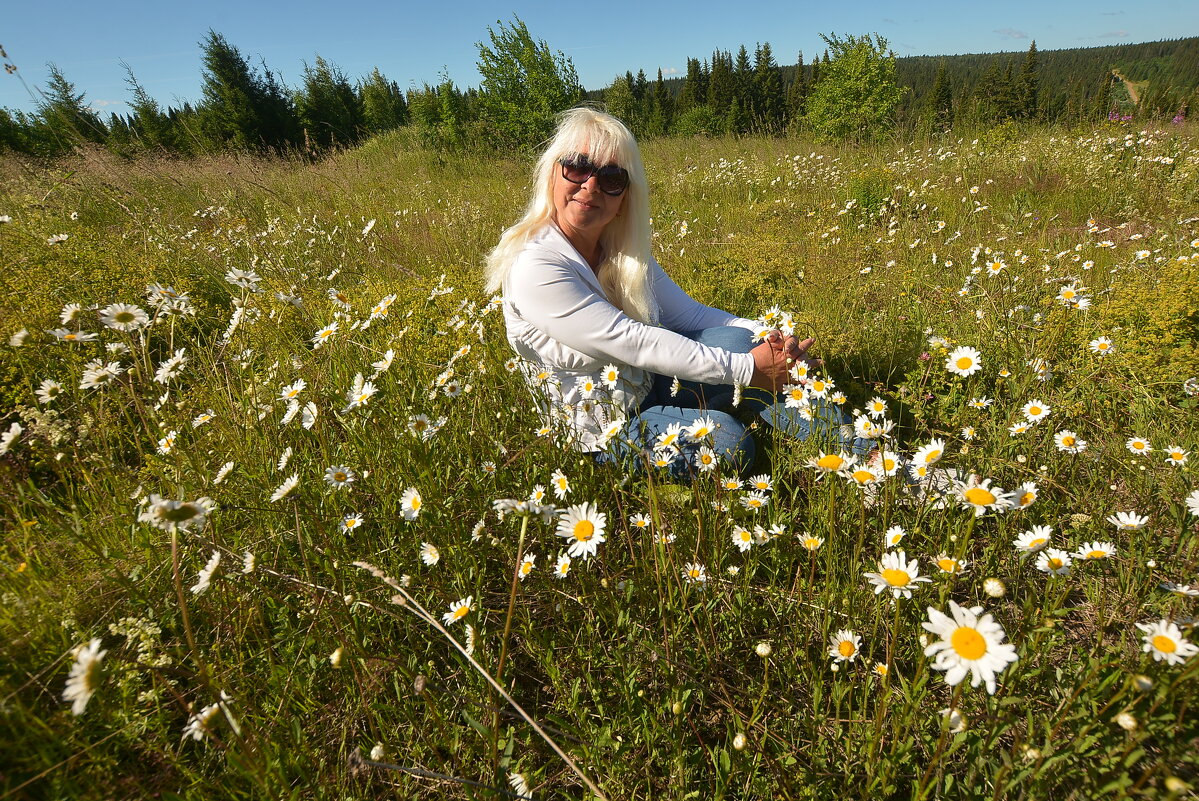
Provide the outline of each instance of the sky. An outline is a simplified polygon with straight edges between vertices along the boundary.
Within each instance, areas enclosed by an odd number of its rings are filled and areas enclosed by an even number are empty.
[[[151,96],[165,106],[201,99],[201,42],[211,28],[256,64],[264,63],[290,87],[301,86],[304,66],[320,55],[355,81],[376,68],[403,88],[437,83],[446,75],[461,88],[479,85],[477,42],[487,40],[488,30],[519,16],[534,36],[572,59],[584,88],[603,89],[619,74],[644,69],[647,76],[685,74],[687,58],[707,58],[715,49],[733,51],[768,41],[779,64],[793,64],[802,50],[806,61],[825,49],[820,34],[881,34],[899,56],[1026,51],[1034,39],[1040,51],[1199,36],[1199,2],[1188,0],[1018,0],[1002,3],[974,3],[962,0],[909,3],[776,0],[733,3],[613,0],[576,5],[538,1],[507,5],[477,0],[321,0],[206,0],[198,3],[175,0],[64,0],[13,3],[0,18],[0,42],[17,74],[0,73],[0,107],[32,112],[47,81],[47,63],[55,64],[100,114],[128,112],[125,63]]]

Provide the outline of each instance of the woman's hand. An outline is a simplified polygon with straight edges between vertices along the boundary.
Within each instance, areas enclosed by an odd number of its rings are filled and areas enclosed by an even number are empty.
[[[789,370],[794,364],[802,361],[808,364],[810,368],[822,366],[822,361],[807,354],[814,342],[814,338],[808,338],[802,341],[793,336],[785,336],[778,330],[769,333],[763,343],[750,350],[754,357],[755,369],[751,385],[775,392],[781,391],[784,385],[790,382]]]

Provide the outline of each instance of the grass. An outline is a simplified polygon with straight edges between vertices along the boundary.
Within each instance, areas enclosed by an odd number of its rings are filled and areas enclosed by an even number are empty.
[[[0,797],[504,798],[519,772],[536,798],[879,797],[1190,797],[1196,781],[1198,659],[1155,661],[1136,623],[1174,622],[1167,639],[1194,638],[1195,597],[1162,589],[1163,582],[1196,585],[1199,557],[1194,498],[1197,312],[1196,136],[1191,127],[1141,131],[1117,125],[1091,130],[997,130],[981,138],[848,149],[795,140],[662,140],[645,144],[659,261],[696,298],[750,317],[778,306],[817,343],[848,410],[881,398],[900,454],[941,438],[944,466],[1036,500],[1001,514],[906,497],[896,476],[869,492],[808,466],[820,447],[758,431],[770,502],[752,513],[720,472],[678,484],[652,472],[626,476],[536,434],[542,424],[510,362],[500,311],[480,293],[480,261],[525,202],[529,165],[493,156],[446,156],[417,149],[397,134],[315,164],[236,158],[124,162],[96,152],[50,166],[7,160],[0,167],[3,338],[27,328],[25,344],[0,346],[0,431],[22,427],[0,460],[0,644]],[[951,602],[992,614],[1018,659],[995,674],[996,688],[948,683],[924,653],[930,609],[948,613]],[[570,482],[560,506],[592,502],[605,517],[606,542],[559,579],[556,522],[494,510],[496,499],[526,499],[558,469]],[[1109,559],[1075,559],[1069,575],[1047,576],[1011,543],[1034,526],[1050,526],[1052,548],[1115,547]],[[872,588],[890,527],[904,527],[901,548],[929,579],[900,600]],[[83,683],[95,693],[77,717],[62,697],[77,648],[97,637],[105,654]],[[151,497],[216,503],[196,524],[146,524]],[[139,304],[155,322],[131,333],[103,327],[97,314],[116,302]],[[155,312],[144,288],[154,283],[188,295],[192,313]],[[944,368],[958,344],[978,348],[983,369],[964,379]],[[94,358],[122,369],[100,389],[79,388]],[[1009,433],[1033,399],[1052,411],[1022,434]],[[75,327],[101,335],[94,343],[64,344],[45,331]],[[854,661],[834,661],[829,638],[857,634]],[[1106,520],[1117,512],[1139,512],[1147,524],[1122,531]],[[733,545],[735,526],[763,530],[746,552]],[[357,375],[379,392],[348,409]],[[1076,454],[1054,444],[1063,429],[1088,443]],[[339,465],[356,477],[338,490],[322,477]],[[154,376],[180,348],[185,361],[174,378]],[[48,404],[34,395],[46,378],[63,386]],[[261,277],[240,287],[225,278],[233,267]],[[468,597],[471,611],[447,624],[441,617]],[[302,378],[294,413],[280,394]],[[76,321],[59,323],[66,303],[82,304]],[[1115,349],[1101,358],[1088,345],[1103,336]],[[941,558],[965,561],[965,571],[943,573]],[[1135,456],[1125,444],[1137,436],[1153,449]],[[1173,446],[1191,454],[1180,466],[1164,458]],[[424,542],[440,553],[432,566],[420,558]],[[1072,285],[1086,305],[1061,300]]]

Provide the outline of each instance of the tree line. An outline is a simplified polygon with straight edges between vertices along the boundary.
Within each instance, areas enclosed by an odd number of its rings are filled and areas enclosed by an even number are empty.
[[[709,134],[781,134],[802,129],[833,139],[869,140],[896,129],[930,135],[960,127],[973,130],[1007,121],[1074,122],[1137,115],[1182,119],[1199,101],[1199,37],[1133,45],[1039,52],[1034,41],[1026,53],[897,58],[881,36],[822,36],[827,47],[806,63],[802,51],[794,65],[779,65],[769,43],[690,59],[683,77],[626,72],[606,87],[586,92],[571,60],[533,37],[520,18],[488,29],[487,41],[478,43],[480,86],[461,89],[446,75],[435,85],[412,86],[406,91],[376,70],[355,82],[320,56],[304,67],[299,87],[288,87],[263,63],[255,67],[245,54],[214,30],[201,42],[202,98],[166,109],[151,97],[127,66],[131,111],[102,118],[55,65],[34,114],[0,108],[0,149],[40,156],[60,156],[86,141],[125,154],[153,151],[184,155],[231,150],[317,155],[398,128],[408,128],[427,145],[448,149],[485,146],[506,149],[534,147],[551,133],[556,113],[585,100],[601,102],[642,137]]]

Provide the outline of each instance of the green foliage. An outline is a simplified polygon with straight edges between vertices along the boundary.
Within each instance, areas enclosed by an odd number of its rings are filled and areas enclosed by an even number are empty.
[[[573,62],[559,51],[555,53],[544,40],[534,41],[525,23],[516,17],[508,24],[497,22],[497,28],[488,28],[490,45],[478,43],[479,59],[478,66],[482,79],[478,104],[480,116],[498,147],[532,148],[549,138],[554,129],[557,114],[577,104],[583,94]]]
[[[869,35],[840,37],[835,35],[823,37],[832,51],[832,59],[823,65],[820,79],[807,102],[807,122],[818,135],[831,139],[864,142],[874,141],[885,137],[894,126],[896,110],[905,90],[897,84],[894,54],[888,50],[886,40],[876,33],[872,39]]]
[[[202,86],[203,100],[199,110],[199,126],[209,148],[257,151],[270,150],[281,151],[298,141],[299,124],[292,101],[269,69],[264,68],[261,74],[250,66],[243,54],[220,34],[210,29],[206,40],[201,43],[204,69]]]

